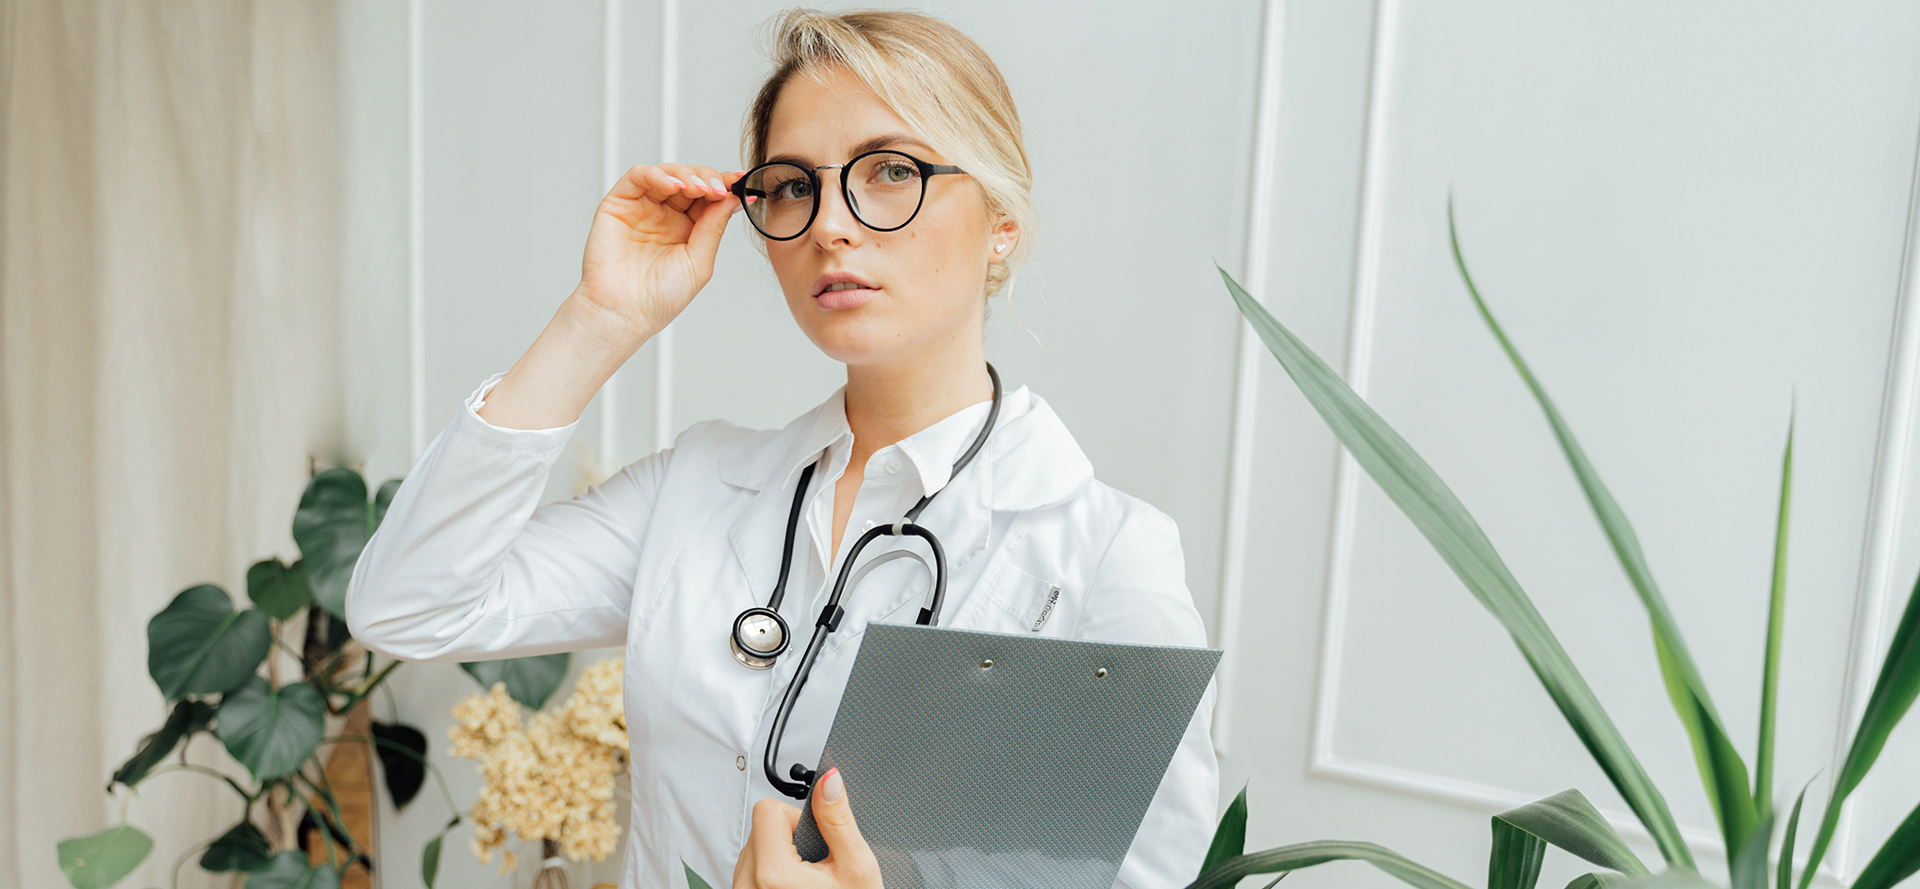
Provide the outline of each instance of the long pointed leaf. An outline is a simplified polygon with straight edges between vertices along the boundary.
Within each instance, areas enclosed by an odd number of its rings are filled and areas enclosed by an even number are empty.
[[[1334,861],[1351,860],[1364,861],[1409,885],[1422,889],[1470,889],[1470,887],[1375,844],[1343,841],[1316,841],[1256,852],[1230,859],[1203,872],[1187,889],[1230,889],[1247,876],[1303,869]]]
[[[1800,886],[1806,889],[1827,850],[1843,804],[1872,767],[1892,731],[1908,711],[1920,690],[1920,580],[1910,596],[1848,753],[1827,804]]]
[[[1920,807],[1916,807],[1870,860],[1854,884],[1852,889],[1888,889],[1920,870]]]
[[[1661,668],[1674,707],[1692,743],[1702,779],[1722,829],[1729,856],[1739,849],[1754,829],[1759,817],[1749,790],[1747,770],[1725,730],[1664,597],[1659,591],[1631,524],[1592,465],[1550,397],[1498,323],[1474,283],[1464,261],[1449,200],[1448,215],[1450,241],[1455,265],[1478,311],[1541,408],[1616,555],[1649,616]]]
[[[1779,661],[1784,627],[1786,562],[1792,474],[1794,423],[1791,417],[1782,463],[1780,494],[1777,514],[1766,646],[1764,659],[1759,732],[1756,754],[1753,798],[1761,815],[1771,814],[1771,792],[1777,711]]]
[[[1781,849],[1777,866],[1776,889],[1789,889],[1792,885],[1792,863],[1795,850],[1797,829],[1807,788],[1803,787],[1792,808],[1783,837]]]
[[[1574,731],[1652,835],[1669,864],[1693,870],[1694,863],[1667,804],[1572,661],[1471,515],[1422,458],[1318,357],[1260,305],[1224,269],[1219,272],[1242,313],[1339,440],[1430,543],[1480,603],[1502,623]]]
[[[1650,872],[1607,821],[1578,790],[1570,789],[1495,816],[1495,821],[1503,821],[1540,839],[1592,863],[1630,875],[1644,875]]]
[[[1770,815],[1761,820],[1747,842],[1731,860],[1730,869],[1732,889],[1767,889],[1767,868],[1771,842],[1773,819]]]
[[[1582,874],[1567,885],[1566,889],[1607,889],[1627,882],[1631,878],[1620,874],[1604,872]]]
[[[686,864],[683,858],[683,866],[688,884],[690,889],[711,889],[711,886],[687,864]]]
[[[1244,850],[1248,813],[1247,790],[1245,785],[1223,814],[1207,854],[1201,867],[1203,872],[1228,859],[1240,856]]]
[[[1504,820],[1498,815],[1491,819],[1492,840],[1489,855],[1487,889],[1535,889],[1545,856],[1546,843],[1538,837]]]

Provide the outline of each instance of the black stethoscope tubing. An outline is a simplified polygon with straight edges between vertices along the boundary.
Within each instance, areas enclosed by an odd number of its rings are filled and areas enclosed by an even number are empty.
[[[795,762],[789,772],[793,781],[779,775],[777,768],[778,749],[794,706],[829,635],[837,629],[846,611],[839,605],[862,550],[882,536],[914,536],[926,541],[933,556],[933,583],[931,595],[918,614],[916,624],[935,627],[943,606],[947,582],[944,550],[936,535],[916,522],[937,491],[921,497],[901,521],[868,529],[849,550],[799,663],[777,709],[763,759],[763,770],[771,785],[793,799],[805,799],[816,777],[815,771]],[[737,658],[752,668],[763,669],[787,649],[791,637],[786,624],[776,611],[783,599],[804,499],[817,463],[804,468],[789,515],[779,576],[766,608],[748,608],[735,619],[731,641]],[[994,390],[986,422],[968,448],[956,459],[948,483],[981,451],[994,427],[1001,405],[1001,381],[990,362],[986,367]],[[749,617],[769,617],[782,636],[772,651],[750,653],[741,634]]]

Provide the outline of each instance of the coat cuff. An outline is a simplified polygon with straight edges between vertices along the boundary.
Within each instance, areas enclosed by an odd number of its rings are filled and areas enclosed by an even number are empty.
[[[483,446],[503,452],[551,455],[564,447],[578,425],[578,419],[564,426],[534,430],[511,429],[494,425],[481,418],[477,412],[485,405],[486,396],[506,374],[502,372],[489,377],[465,400],[458,427],[463,436]]]

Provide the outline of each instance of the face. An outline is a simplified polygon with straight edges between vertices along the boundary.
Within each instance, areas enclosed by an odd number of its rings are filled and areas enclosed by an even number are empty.
[[[765,241],[768,255],[791,311],[803,332],[828,355],[851,366],[887,366],[982,335],[985,278],[989,262],[1000,261],[992,246],[1002,243],[1010,254],[1015,232],[1006,224],[994,232],[979,185],[964,173],[927,177],[924,202],[910,223],[895,232],[878,232],[866,227],[850,212],[840,187],[840,168],[820,171],[819,213],[802,236],[788,241]],[[832,69],[793,77],[782,89],[771,115],[766,144],[768,160],[788,160],[809,168],[840,163],[877,148],[892,148],[937,165],[951,162],[919,138],[892,110],[843,69]]]

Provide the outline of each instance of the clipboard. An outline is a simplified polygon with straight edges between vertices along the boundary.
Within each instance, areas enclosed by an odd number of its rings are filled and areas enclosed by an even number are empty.
[[[877,857],[888,889],[1002,886],[1109,889],[1222,653],[1215,649],[1116,644],[878,622],[867,627],[817,772],[840,768],[856,820]],[[828,853],[808,806],[794,838],[802,859],[819,862]]]

